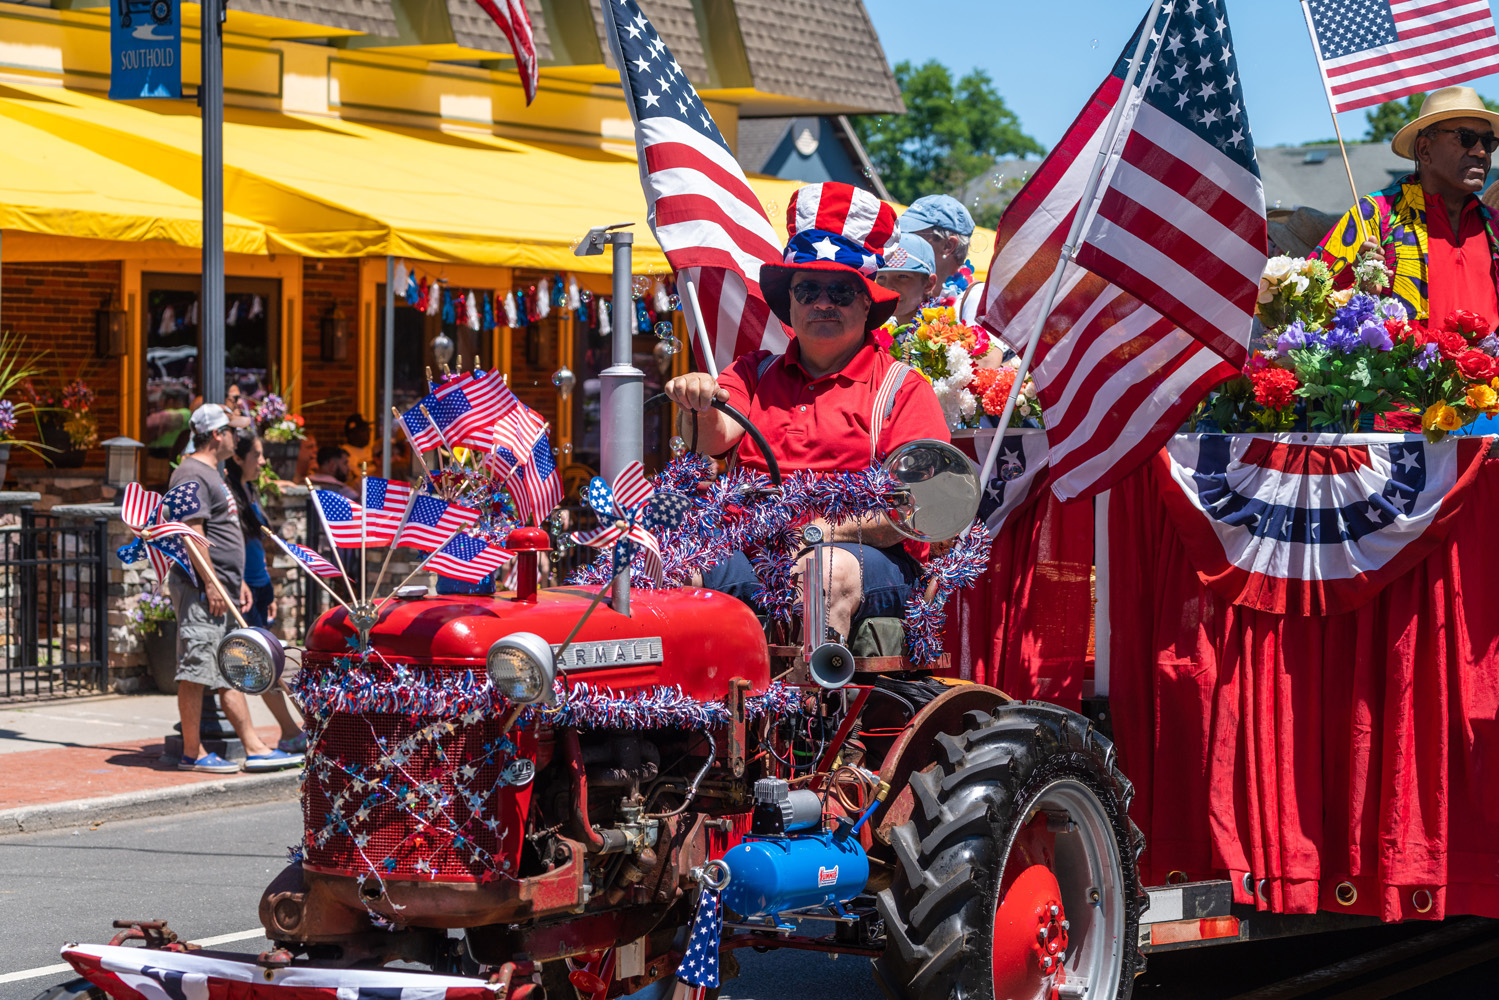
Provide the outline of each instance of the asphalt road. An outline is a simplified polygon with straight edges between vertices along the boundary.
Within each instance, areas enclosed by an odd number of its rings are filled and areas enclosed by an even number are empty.
[[[164,918],[186,938],[195,940],[255,930],[259,894],[300,834],[300,812],[293,802],[107,825],[95,829],[0,837],[0,1000],[31,1000],[45,988],[72,978],[66,971],[9,979],[15,973],[58,964],[58,946],[67,941],[107,941],[115,917]],[[1499,997],[1499,923],[1450,944],[1434,945],[1399,963],[1353,975],[1330,976],[1317,989],[1266,991],[1287,979],[1354,957],[1389,949],[1403,941],[1432,931],[1431,926],[1389,927],[1152,956],[1134,995],[1145,1000],[1440,1000]],[[740,950],[741,976],[723,987],[724,1000],[884,1000],[864,959],[787,951],[765,954]],[[268,943],[259,935],[216,945],[219,950],[258,954]]]

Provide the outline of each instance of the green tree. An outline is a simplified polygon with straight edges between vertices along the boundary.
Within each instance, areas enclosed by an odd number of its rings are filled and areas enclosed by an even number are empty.
[[[990,76],[977,68],[955,82],[948,68],[934,59],[916,67],[904,60],[893,68],[907,110],[904,115],[871,115],[854,117],[854,128],[893,198],[906,204],[925,194],[946,193],[961,197],[968,182],[991,169],[997,157],[1042,154],[1046,150],[1022,129],[1018,118],[996,91]]]
[[[1423,93],[1416,93],[1402,100],[1385,102],[1365,113],[1369,128],[1365,138],[1372,142],[1388,142],[1404,126],[1419,116],[1421,105],[1427,95]],[[1499,112],[1499,102],[1481,98],[1485,106],[1491,111]]]

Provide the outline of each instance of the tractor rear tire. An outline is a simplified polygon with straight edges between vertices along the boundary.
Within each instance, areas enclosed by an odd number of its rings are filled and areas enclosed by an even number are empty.
[[[1127,1000],[1145,961],[1137,946],[1140,915],[1149,902],[1140,888],[1136,862],[1145,842],[1127,815],[1133,787],[1115,765],[1114,746],[1082,716],[1042,702],[1014,703],[965,715],[962,733],[939,735],[939,762],[911,776],[912,818],[891,833],[897,868],[893,884],[876,896],[888,939],[884,952],[874,962],[876,977],[891,1000],[1013,1000],[1080,995],[1092,1000]],[[996,933],[996,919],[1011,887],[1017,890]]]

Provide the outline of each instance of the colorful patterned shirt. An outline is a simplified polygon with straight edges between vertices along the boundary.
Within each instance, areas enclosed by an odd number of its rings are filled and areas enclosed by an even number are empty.
[[[1425,193],[1414,174],[1404,177],[1388,188],[1361,198],[1358,207],[1364,219],[1364,233],[1377,233],[1380,244],[1386,248],[1387,260],[1393,250],[1395,274],[1389,294],[1403,303],[1415,320],[1424,323],[1429,321],[1429,251]],[[1339,287],[1351,282],[1351,268],[1363,239],[1354,212],[1351,208],[1309,256],[1327,262]],[[1489,245],[1492,271],[1499,286],[1499,243],[1494,234],[1495,211],[1478,201]]]

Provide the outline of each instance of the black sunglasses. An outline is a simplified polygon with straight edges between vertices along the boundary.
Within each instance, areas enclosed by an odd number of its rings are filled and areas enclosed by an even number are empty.
[[[842,307],[850,305],[859,296],[860,288],[851,282],[837,281],[826,284],[817,281],[805,280],[793,286],[791,290],[798,302],[803,305],[812,305],[818,302],[825,290],[830,302],[835,306]]]
[[[1486,153],[1492,153],[1499,145],[1499,137],[1492,133],[1481,134],[1469,128],[1449,129],[1432,128],[1428,131],[1455,134],[1462,149],[1467,150],[1480,143]]]

